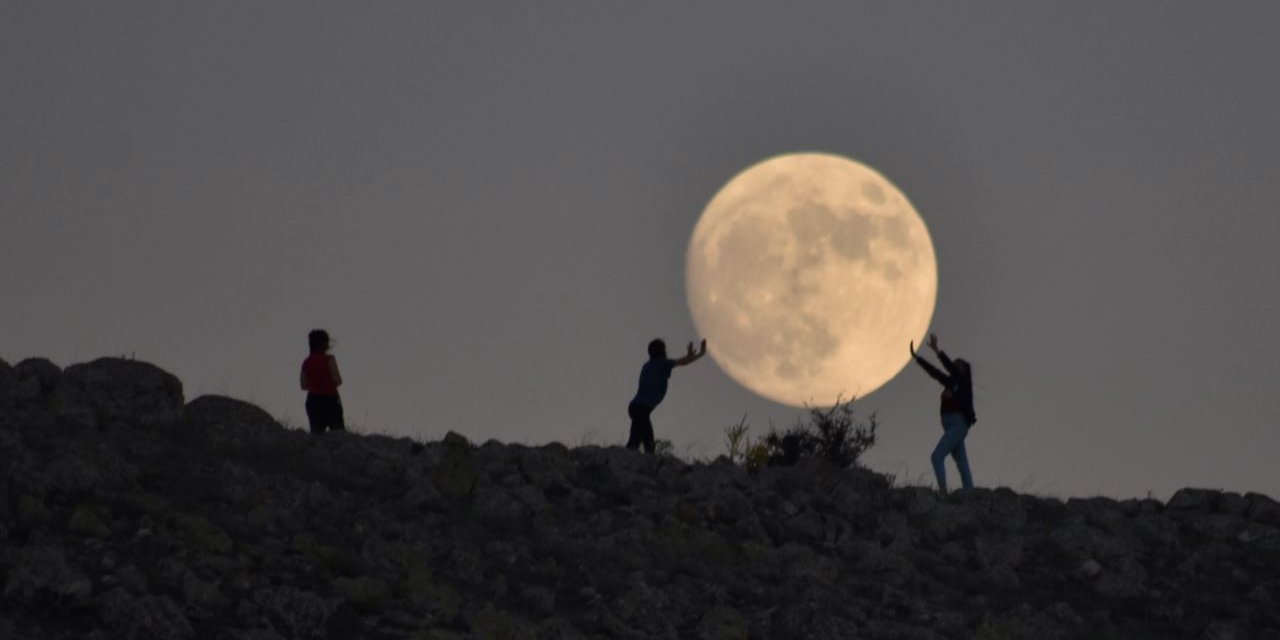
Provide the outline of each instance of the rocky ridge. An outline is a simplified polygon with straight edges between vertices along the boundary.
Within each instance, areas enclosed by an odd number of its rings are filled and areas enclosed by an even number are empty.
[[[705,465],[593,446],[473,444],[455,433],[438,442],[289,430],[251,403],[205,395],[186,404],[177,378],[144,362],[106,358],[61,369],[45,359],[0,366],[0,638],[208,639],[414,638],[419,640],[597,638],[623,639],[868,638],[939,639],[1193,638],[1215,640],[1280,638],[1280,505],[1264,495],[1184,488],[1169,500],[1047,499],[995,488],[963,491],[941,498],[927,488],[895,486],[880,474],[812,464],[749,473],[723,459]]]

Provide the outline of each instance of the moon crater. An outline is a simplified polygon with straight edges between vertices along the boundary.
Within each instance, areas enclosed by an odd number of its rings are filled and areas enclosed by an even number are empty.
[[[710,201],[696,227],[687,252],[687,295],[696,327],[713,344],[712,357],[731,377],[759,394],[784,404],[827,403],[839,396],[864,395],[884,384],[907,363],[906,342],[922,338],[932,317],[937,285],[936,261],[928,232],[914,208],[898,188],[866,165],[835,155],[808,153],[779,156],[754,165],[733,178]]]

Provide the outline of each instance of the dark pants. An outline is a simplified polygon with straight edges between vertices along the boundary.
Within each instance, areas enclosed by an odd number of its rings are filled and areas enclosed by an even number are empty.
[[[650,416],[655,407],[632,402],[628,406],[628,414],[631,418],[630,435],[626,447],[633,451],[643,444],[646,453],[654,453],[655,446],[653,429]]]
[[[320,434],[328,430],[345,430],[343,409],[339,395],[335,394],[308,394],[305,405],[306,411],[310,425],[311,433]]]

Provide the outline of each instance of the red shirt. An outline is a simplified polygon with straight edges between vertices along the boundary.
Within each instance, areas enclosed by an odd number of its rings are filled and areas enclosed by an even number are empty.
[[[313,353],[306,358],[301,367],[308,384],[308,392],[313,394],[328,395],[336,395],[338,392],[329,367],[330,355],[326,353]]]

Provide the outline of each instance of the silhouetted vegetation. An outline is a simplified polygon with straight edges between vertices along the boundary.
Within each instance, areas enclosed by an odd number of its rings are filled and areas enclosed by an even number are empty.
[[[875,412],[860,422],[855,416],[852,406],[855,399],[845,400],[839,398],[828,408],[809,406],[807,416],[799,417],[794,425],[782,431],[772,427],[767,435],[753,441],[750,437],[745,415],[738,423],[725,428],[727,453],[730,461],[754,470],[766,466],[790,466],[808,458],[819,458],[841,467],[855,467],[860,456],[875,444],[877,420]]]
[[[655,441],[655,454],[660,456],[675,457],[675,450],[673,442],[668,439],[659,439]]]

